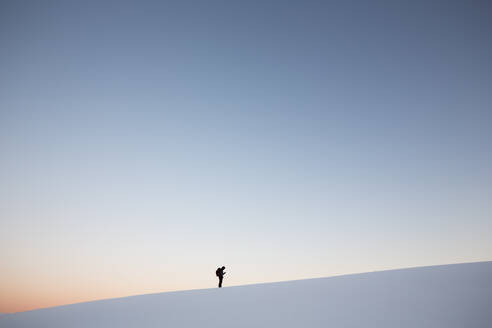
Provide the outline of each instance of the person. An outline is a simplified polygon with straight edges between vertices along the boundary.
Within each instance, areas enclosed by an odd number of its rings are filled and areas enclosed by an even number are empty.
[[[221,288],[222,286],[223,276],[224,276],[226,272],[224,272],[225,268],[225,266],[220,267],[222,268],[217,268],[216,273],[216,275],[219,279],[219,283],[218,287]]]

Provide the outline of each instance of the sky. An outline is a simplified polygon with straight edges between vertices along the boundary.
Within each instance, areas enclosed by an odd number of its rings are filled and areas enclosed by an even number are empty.
[[[0,1],[0,312],[14,312],[104,298],[177,290],[216,287],[215,268],[226,265],[225,286],[318,277],[415,266],[492,260],[492,10],[489,1],[240,1],[42,1]]]

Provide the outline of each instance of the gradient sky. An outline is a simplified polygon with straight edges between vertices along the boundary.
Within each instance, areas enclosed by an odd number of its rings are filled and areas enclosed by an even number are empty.
[[[228,266],[224,286],[425,265],[492,260],[492,7],[488,1],[339,1],[219,1],[174,2],[4,1],[0,2],[0,312],[11,312],[117,296],[216,286],[215,267]]]

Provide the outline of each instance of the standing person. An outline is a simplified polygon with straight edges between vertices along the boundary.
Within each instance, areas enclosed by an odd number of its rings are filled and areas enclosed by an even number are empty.
[[[216,275],[219,279],[219,283],[218,287],[221,288],[222,286],[223,277],[226,273],[225,271],[224,273],[225,267],[224,265],[223,267],[219,268],[217,268],[216,273]]]

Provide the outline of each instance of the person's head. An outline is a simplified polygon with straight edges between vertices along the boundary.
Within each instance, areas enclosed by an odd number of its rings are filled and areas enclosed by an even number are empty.
[[[224,270],[225,268],[225,266],[224,266],[220,269]]]

